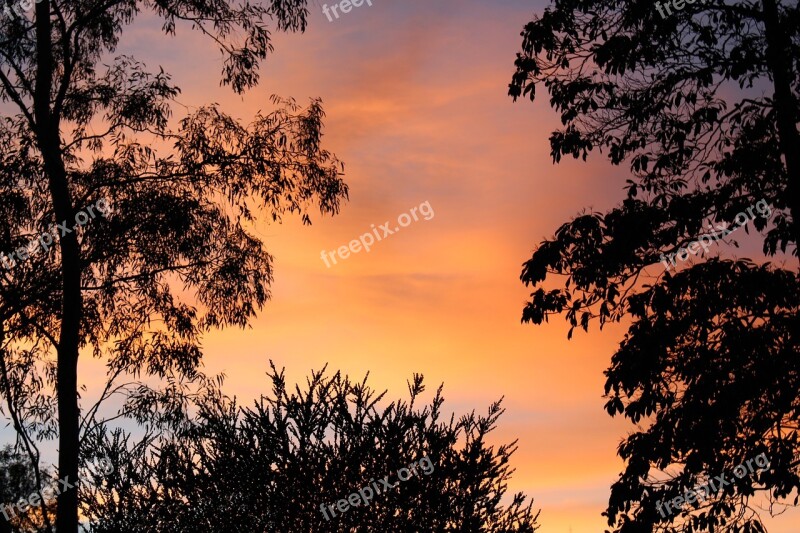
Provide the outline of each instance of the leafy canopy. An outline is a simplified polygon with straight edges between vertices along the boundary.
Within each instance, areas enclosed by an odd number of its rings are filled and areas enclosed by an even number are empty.
[[[190,109],[178,118],[172,115],[181,90],[162,69],[154,69],[117,49],[123,32],[142,14],[160,19],[165,36],[178,36],[190,29],[204,35],[219,47],[222,65],[221,82],[239,94],[259,83],[259,67],[272,49],[271,25],[282,31],[304,31],[308,13],[305,0],[272,0],[256,3],[222,0],[41,0],[31,14],[11,12],[0,17],[0,99],[4,112],[0,127],[0,251],[7,254],[35,242],[59,224],[66,224],[51,243],[0,268],[0,358],[9,377],[2,382],[3,396],[29,459],[38,472],[40,457],[36,441],[59,437],[59,477],[78,475],[80,443],[101,423],[97,406],[78,405],[78,353],[106,358],[109,380],[101,401],[134,387],[114,382],[121,376],[169,377],[170,383],[196,380],[202,352],[200,336],[211,328],[246,325],[269,298],[273,259],[252,227],[257,215],[279,223],[284,216],[296,215],[309,224],[314,211],[335,215],[348,194],[339,160],[321,146],[324,111],[318,99],[301,108],[293,99],[273,98],[269,110],[244,123],[214,104]],[[70,490],[59,497],[58,531],[77,531],[77,496]],[[111,212],[72,229],[80,211],[105,201]],[[168,383],[164,397],[179,389]],[[172,397],[179,410],[182,398]],[[123,411],[118,416],[141,414]]]
[[[620,204],[606,213],[585,213],[562,225],[553,236],[540,244],[522,269],[521,280],[536,288],[523,312],[523,321],[539,324],[562,312],[572,328],[588,329],[590,322],[631,320],[631,325],[606,374],[607,411],[630,419],[638,428],[622,442],[618,451],[628,465],[612,488],[607,515],[613,531],[719,531],[762,531],[751,495],[762,494],[780,506],[798,503],[790,495],[800,489],[798,471],[800,395],[797,255],[800,171],[797,132],[800,42],[800,10],[796,3],[769,1],[695,2],[662,18],[651,1],[557,0],[524,28],[509,95],[534,97],[544,87],[564,126],[549,137],[554,163],[568,155],[585,158],[599,150],[615,165],[627,165],[631,175]],[[728,471],[763,452],[771,459],[770,470],[740,479],[707,502],[687,504],[675,515],[662,516],[655,503],[682,495],[708,477]],[[703,235],[715,241],[727,233],[716,228],[736,225],[735,216],[762,201],[771,208],[766,216],[757,216],[743,229],[669,273],[660,261]],[[765,255],[781,257],[777,264],[727,259],[730,244],[750,233],[759,237]]]

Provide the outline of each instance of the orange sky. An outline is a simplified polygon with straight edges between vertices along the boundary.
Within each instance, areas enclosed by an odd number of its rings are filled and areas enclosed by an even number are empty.
[[[327,112],[325,146],[344,160],[352,197],[338,217],[315,218],[309,228],[292,219],[280,227],[263,223],[257,226],[276,262],[273,298],[249,331],[230,330],[209,335],[205,342],[205,370],[227,373],[226,391],[248,401],[266,390],[267,359],[272,358],[295,381],[327,363],[357,379],[369,370],[373,387],[390,389],[390,399],[406,395],[405,381],[415,372],[424,374],[431,390],[444,381],[447,408],[460,412],[484,409],[502,395],[507,409],[496,435],[499,442],[520,438],[511,491],[523,491],[535,498],[543,533],[602,532],[609,487],[623,467],[615,452],[619,441],[632,427],[604,414],[603,372],[625,329],[619,326],[566,338],[566,327],[561,317],[542,327],[520,324],[521,311],[529,291],[519,281],[520,267],[535,245],[583,208],[605,210],[621,198],[626,172],[610,167],[598,154],[587,163],[571,161],[552,166],[547,137],[560,124],[546,100],[513,102],[506,96],[522,27],[544,2],[448,0],[375,0],[331,22],[313,4],[310,27],[304,35],[276,35],[276,50],[264,68],[261,86],[242,98],[219,86],[220,58],[212,44],[185,28],[170,40],[142,20],[125,34],[119,53],[133,53],[152,68],[162,65],[184,90],[179,100],[190,107],[215,102],[244,120],[269,107],[268,95],[294,96],[301,103],[320,95]],[[416,223],[328,269],[319,256],[384,223],[428,200],[436,216]],[[773,533],[789,532],[787,520],[778,521]],[[84,376],[91,375],[94,362],[83,361]]]

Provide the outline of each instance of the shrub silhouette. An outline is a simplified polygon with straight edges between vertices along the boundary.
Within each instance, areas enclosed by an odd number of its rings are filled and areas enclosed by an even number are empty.
[[[367,386],[367,378],[356,384],[340,374],[327,375],[325,369],[311,374],[304,389],[287,390],[284,374],[271,367],[272,392],[248,408],[238,407],[236,400],[223,396],[211,385],[194,401],[195,412],[179,430],[152,437],[147,446],[130,449],[130,436],[120,431],[100,430],[91,445],[119,463],[120,476],[98,486],[86,509],[96,533],[229,531],[252,532],[366,531],[385,532],[414,531],[521,533],[536,531],[536,516],[523,494],[517,494],[501,505],[512,472],[509,461],[516,448],[514,443],[493,447],[486,440],[503,412],[499,401],[491,405],[486,416],[471,414],[443,419],[441,386],[429,404],[419,407],[419,398],[425,389],[421,375],[415,375],[409,386],[410,399],[382,405],[385,393],[378,394]],[[359,506],[326,521],[319,505],[333,504],[386,475],[391,475],[427,455],[435,467],[430,475],[413,476],[388,492],[376,495],[368,506]]]

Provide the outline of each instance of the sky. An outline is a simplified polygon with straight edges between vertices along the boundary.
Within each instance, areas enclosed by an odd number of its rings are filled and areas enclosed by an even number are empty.
[[[262,221],[255,227],[275,259],[272,299],[246,331],[234,329],[210,333],[204,341],[206,372],[227,374],[225,390],[247,403],[269,389],[266,374],[270,358],[295,382],[325,365],[359,379],[368,371],[373,388],[389,390],[389,398],[405,398],[407,379],[422,372],[431,391],[444,382],[445,408],[456,412],[485,411],[491,402],[503,397],[506,411],[493,438],[498,443],[519,440],[509,492],[523,491],[533,498],[545,533],[585,533],[602,531],[609,489],[624,466],[615,453],[622,438],[635,428],[623,420],[610,418],[603,409],[603,372],[624,333],[624,323],[566,338],[567,326],[560,316],[541,327],[519,323],[529,290],[518,281],[522,265],[537,244],[583,210],[604,211],[620,200],[627,173],[594,154],[587,162],[566,160],[555,167],[549,154],[548,136],[561,124],[545,98],[513,102],[507,92],[522,28],[546,3],[515,0],[374,0],[331,21],[312,3],[310,24],[305,34],[275,34],[275,51],[263,67],[260,86],[241,97],[219,86],[222,59],[212,43],[183,26],[172,39],[144,17],[125,32],[119,50],[171,73],[183,92],[178,100],[189,108],[213,102],[245,121],[260,110],[270,111],[269,95],[293,97],[301,104],[321,96],[326,113],[324,146],[343,160],[351,197],[337,217],[313,217],[310,227],[288,218],[279,226]],[[387,221],[393,229],[399,216],[427,202],[434,216],[419,219],[363,251],[328,266],[321,257]],[[90,380],[101,377],[99,363],[84,358],[80,374]],[[769,531],[789,532],[786,519]]]

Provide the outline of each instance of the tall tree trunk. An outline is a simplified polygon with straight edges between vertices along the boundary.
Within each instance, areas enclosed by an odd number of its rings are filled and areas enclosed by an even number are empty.
[[[57,351],[57,386],[59,441],[58,477],[69,485],[58,485],[62,492],[57,496],[56,533],[78,533],[78,500],[77,487],[67,488],[71,485],[77,485],[79,461],[79,419],[77,381],[77,369],[82,308],[80,252],[76,234],[72,232],[60,235],[59,241],[62,260],[62,292],[61,327]],[[60,144],[60,119],[51,112],[50,99],[53,83],[53,65],[50,8],[50,0],[43,0],[36,5],[37,68],[34,101],[37,141],[42,155],[56,218],[59,223],[65,224],[71,229],[74,225],[74,211]]]
[[[774,89],[774,98],[780,150],[783,154],[786,164],[788,180],[787,187],[787,199],[793,219],[795,244],[800,247],[800,136],[797,129],[798,116],[797,101],[792,91],[792,83],[795,76],[788,30],[781,21],[775,0],[762,0],[765,26],[766,50],[767,65],[773,77]]]

